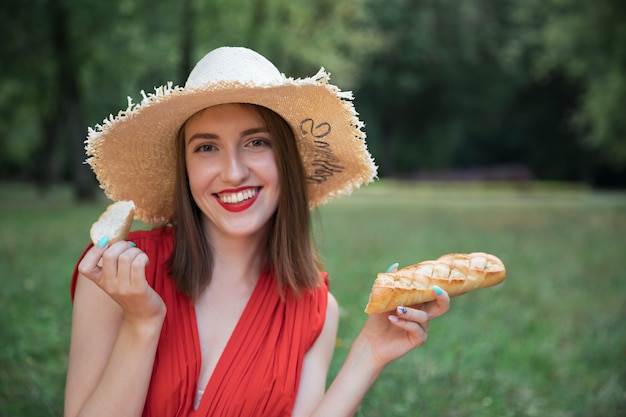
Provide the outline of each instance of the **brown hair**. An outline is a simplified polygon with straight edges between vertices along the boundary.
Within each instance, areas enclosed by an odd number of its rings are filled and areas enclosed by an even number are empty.
[[[315,288],[319,283],[319,273],[321,266],[311,235],[311,215],[309,206],[305,173],[293,131],[285,120],[271,110],[257,105],[240,104],[245,108],[260,114],[273,138],[273,146],[279,177],[280,193],[278,207],[270,222],[265,258],[265,267],[272,271],[282,295],[287,288],[297,295],[303,290]],[[174,208],[173,223],[175,238],[174,250],[169,260],[170,271],[178,289],[194,299],[204,290],[210,281],[213,262],[213,256],[208,237],[203,226],[203,215],[191,195],[185,161],[184,125],[180,129],[177,140],[175,204]]]

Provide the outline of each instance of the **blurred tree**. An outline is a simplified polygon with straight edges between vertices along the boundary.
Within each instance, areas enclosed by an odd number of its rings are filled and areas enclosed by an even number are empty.
[[[531,0],[517,3],[516,19],[527,29],[522,39],[528,44],[528,49],[535,50],[534,71],[540,79],[553,77],[555,73],[563,73],[571,82],[580,86],[582,93],[578,107],[570,119],[573,127],[589,148],[599,150],[604,157],[620,168],[626,167],[626,120],[623,109],[626,103],[626,2],[619,0],[597,0],[592,2],[581,0]]]
[[[130,94],[135,102],[141,100],[140,90],[162,85],[169,81],[183,85],[192,63],[215,46],[238,45],[255,48],[267,56],[289,75],[309,76],[317,72],[320,62],[343,76],[333,80],[348,88],[357,84],[362,63],[381,43],[369,24],[362,0],[347,0],[312,2],[301,0],[233,0],[162,2],[147,0],[40,0],[33,2],[8,0],[0,4],[3,23],[0,27],[0,76],[3,81],[0,91],[0,137],[0,175],[4,178],[39,178],[42,186],[54,181],[70,179],[75,184],[78,198],[86,198],[94,178],[84,163],[83,143],[87,127],[98,123],[113,109],[127,108],[126,96]]]
[[[41,140],[39,150],[39,160],[43,162],[47,158],[47,150],[54,147],[58,142],[59,129],[63,130],[71,145],[71,177],[75,187],[76,197],[80,200],[89,200],[95,198],[92,176],[82,162],[82,153],[79,146],[84,140],[84,128],[85,122],[83,114],[82,92],[78,82],[80,67],[77,61],[78,57],[74,54],[73,42],[70,37],[70,18],[68,6],[60,0],[48,0],[48,11],[47,15],[50,23],[51,40],[56,69],[56,94],[54,98],[52,117],[46,120],[42,134],[44,138],[48,137],[48,131],[53,141]],[[48,173],[40,169],[39,177],[47,178]],[[49,169],[44,163],[40,166]]]
[[[496,155],[503,159],[508,158],[514,150],[507,150],[508,145],[501,140],[490,143],[488,152],[478,155],[474,161],[464,160],[463,155],[475,145],[467,139],[473,135],[484,136],[503,129],[502,111],[510,105],[516,93],[527,81],[527,75],[512,63],[504,48],[514,34],[509,15],[511,0],[467,0],[460,2],[453,0],[378,0],[371,3],[380,27],[389,39],[389,46],[378,54],[357,95],[370,127],[372,147],[380,160],[383,174],[392,175],[416,169],[433,169],[449,167],[457,163],[488,163],[481,156]]]
[[[37,173],[38,179],[42,182],[56,175],[51,168],[52,161],[59,156],[48,149],[48,158],[33,157],[40,138],[44,136],[52,149],[56,143],[56,116],[53,102],[57,92],[55,85],[54,51],[49,40],[51,36],[50,20],[47,16],[49,12],[44,2],[36,2],[26,7],[18,0],[9,0],[0,3],[0,14],[2,21],[0,28],[0,50],[2,54],[0,61],[0,126],[0,169],[3,176],[19,176],[43,166],[49,170],[47,176]]]
[[[59,180],[74,180],[78,196],[87,186],[80,182],[93,177],[82,163],[86,128],[99,122],[113,109],[126,108],[128,93],[139,102],[141,92],[171,81],[182,85],[193,63],[208,51],[220,45],[248,46],[269,57],[284,73],[297,77],[313,76],[322,64],[333,74],[333,81],[345,90],[356,89],[357,107],[367,123],[370,147],[381,167],[381,174],[402,174],[418,169],[436,169],[519,162],[529,165],[540,178],[578,179],[610,160],[615,166],[626,166],[626,119],[621,116],[621,105],[626,100],[625,3],[615,0],[463,0],[318,0],[230,0],[159,2],[148,0],[39,0],[34,1],[6,0],[0,3],[0,178],[37,178],[42,185]]]
[[[93,113],[101,118],[105,110],[97,111],[99,106],[109,109],[121,102],[120,88],[133,85],[137,78],[128,64],[137,53],[135,47],[137,39],[152,29],[147,23],[143,31],[134,31],[128,16],[136,12],[138,1],[122,0],[103,2],[92,0],[43,0],[32,2],[9,0],[0,6],[3,23],[0,30],[0,51],[3,57],[0,73],[6,87],[0,93],[0,114],[8,115],[0,126],[2,149],[8,151],[2,155],[3,176],[34,178],[44,188],[51,182],[68,179],[74,184],[77,198],[88,199],[94,196],[95,182],[89,168],[83,164],[85,158],[83,145],[88,125],[93,125]],[[148,65],[158,60],[157,68],[165,59],[138,59]],[[147,36],[140,40],[146,44]],[[120,22],[125,27],[120,30]]]
[[[626,99],[626,31],[623,23],[626,3],[615,0],[588,2],[581,0],[465,0],[461,2],[450,0],[374,0],[370,3],[377,24],[386,37],[387,46],[378,53],[357,94],[359,105],[368,124],[370,143],[384,175],[407,175],[416,170],[437,170],[499,164],[524,164],[540,178],[563,180],[589,180],[609,162],[625,166],[626,140],[626,118],[622,117],[621,106]]]
[[[211,2],[198,2],[194,15],[196,30],[196,51],[201,55],[216,47],[224,45],[249,47],[268,57],[279,69],[290,76],[303,77],[314,75],[322,64],[333,75],[333,82],[345,89],[355,88],[359,83],[369,57],[384,45],[384,39],[373,24],[373,17],[365,6],[368,0],[216,0]]]

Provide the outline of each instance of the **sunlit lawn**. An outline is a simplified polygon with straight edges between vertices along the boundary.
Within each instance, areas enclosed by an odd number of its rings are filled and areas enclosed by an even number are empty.
[[[316,214],[316,238],[331,276],[331,288],[343,309],[331,378],[336,372],[365,317],[363,310],[375,274],[397,261],[403,266],[450,252],[488,251],[499,256],[508,267],[508,277],[502,286],[474,292],[453,300],[451,312],[431,323],[428,343],[388,367],[364,400],[358,416],[626,416],[626,275],[623,268],[626,251],[626,194],[594,193],[582,190],[553,187],[518,189],[508,187],[412,185],[382,181],[323,207]],[[89,227],[108,202],[89,205],[73,205],[67,190],[57,190],[42,201],[31,189],[4,185],[0,191],[0,416],[59,416],[62,412],[64,378],[70,324],[69,277],[75,262],[87,242]]]

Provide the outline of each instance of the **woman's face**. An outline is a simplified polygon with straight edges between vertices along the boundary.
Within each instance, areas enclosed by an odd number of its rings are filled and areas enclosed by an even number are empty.
[[[192,116],[187,122],[184,129],[185,145],[185,158],[191,193],[196,203],[205,216],[205,223],[210,236],[215,237],[218,233],[226,236],[247,237],[265,231],[269,220],[276,211],[280,192],[278,172],[273,149],[273,139],[260,115],[251,109],[238,104],[226,104],[208,108]]]

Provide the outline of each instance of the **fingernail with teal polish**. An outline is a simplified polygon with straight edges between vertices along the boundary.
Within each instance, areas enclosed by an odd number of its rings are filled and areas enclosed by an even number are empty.
[[[435,285],[434,287],[433,285],[433,290],[439,295],[443,294],[444,291],[439,287]]]
[[[104,236],[97,242],[98,247],[102,248],[106,247],[110,239],[110,237],[108,236]]]
[[[128,243],[131,247],[135,247],[137,246],[134,242],[130,241],[128,241]]]
[[[395,263],[393,264],[388,268],[386,272],[388,273],[392,271],[400,265],[397,263]]]

